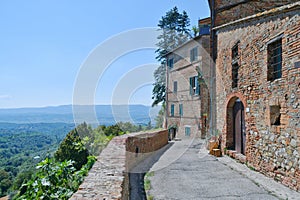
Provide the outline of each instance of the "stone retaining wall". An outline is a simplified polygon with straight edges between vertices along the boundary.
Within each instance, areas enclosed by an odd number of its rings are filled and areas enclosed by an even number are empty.
[[[129,199],[129,172],[141,161],[148,157],[153,152],[168,144],[168,130],[163,130],[161,131],[149,132],[145,133],[145,132],[131,134],[115,137],[101,153],[98,158],[97,162],[93,166],[88,175],[80,186],[78,191],[71,197],[71,200],[88,200],[95,199],[99,200],[118,199]]]

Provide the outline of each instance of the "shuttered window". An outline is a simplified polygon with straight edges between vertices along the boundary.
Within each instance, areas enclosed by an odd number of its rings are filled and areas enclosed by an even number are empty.
[[[183,115],[183,104],[179,104],[179,116],[182,117]]]
[[[177,93],[177,81],[174,81],[173,86],[173,92],[176,93]]]
[[[169,68],[173,68],[174,64],[174,59],[173,58],[169,58],[167,62],[167,64]]]
[[[200,95],[200,86],[198,81],[198,77],[196,76],[192,77],[190,77],[190,95]]]
[[[191,128],[189,127],[185,127],[185,136],[190,136],[191,132]]]
[[[198,48],[196,47],[190,50],[190,61],[192,62],[197,60],[198,58]]]
[[[171,104],[171,115],[173,118],[174,114],[174,104]]]

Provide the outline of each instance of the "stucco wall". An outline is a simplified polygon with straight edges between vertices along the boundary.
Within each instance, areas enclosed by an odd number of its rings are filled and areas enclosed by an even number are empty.
[[[209,92],[208,90],[210,82],[210,54],[209,56],[210,48],[210,35],[202,35],[193,39],[176,49],[168,55],[168,59],[173,58],[174,60],[174,67],[168,69],[167,99],[168,123],[169,127],[177,126],[177,133],[176,137],[182,138],[183,137],[193,137],[201,135],[205,137],[206,131],[208,127],[209,99]],[[190,78],[198,75],[197,68],[203,76],[203,81],[200,85],[200,95],[192,95],[190,92]],[[197,60],[190,62],[190,50],[197,47]],[[190,136],[185,136],[185,128],[190,127]],[[179,115],[179,105],[182,104],[183,115]],[[171,105],[174,104],[174,116],[171,116]],[[177,92],[174,91],[174,82],[177,81]],[[205,115],[205,120],[203,115]]]

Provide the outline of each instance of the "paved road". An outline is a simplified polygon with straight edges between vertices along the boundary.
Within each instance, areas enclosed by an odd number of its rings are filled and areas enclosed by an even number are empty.
[[[170,147],[164,153],[149,171],[154,171],[154,176],[150,177],[151,187],[149,194],[153,196],[155,200],[165,200],[186,199],[190,200],[197,199],[247,199],[251,200],[258,199],[268,200],[277,199],[294,199],[298,198],[300,194],[292,191],[284,186],[280,185],[258,173],[252,171],[243,165],[225,157],[218,159],[207,154],[207,152],[204,148],[203,141],[197,139],[193,141],[184,140],[182,141],[177,141]],[[264,182],[270,186],[264,187]],[[275,188],[270,190],[267,188]]]

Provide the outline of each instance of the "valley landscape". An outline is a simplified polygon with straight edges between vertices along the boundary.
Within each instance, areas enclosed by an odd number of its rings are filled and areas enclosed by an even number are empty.
[[[62,141],[71,130],[75,128],[75,124],[73,119],[72,105],[64,105],[55,107],[31,108],[0,109],[0,196],[6,195],[11,191],[17,190],[25,180],[29,180],[33,173],[35,165],[47,157],[52,157]],[[130,122],[138,127],[144,127],[148,125],[155,126],[154,122],[160,107],[151,108],[150,106],[136,105],[120,105],[116,106],[102,105],[96,105],[95,109],[99,123],[92,126],[96,127],[99,125],[112,126],[119,122]]]

